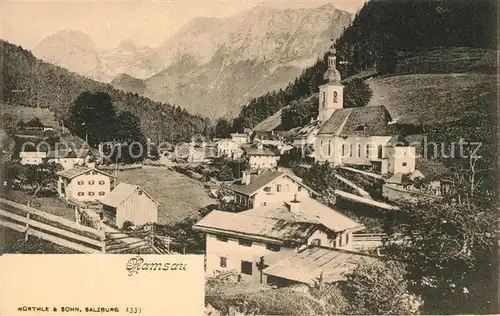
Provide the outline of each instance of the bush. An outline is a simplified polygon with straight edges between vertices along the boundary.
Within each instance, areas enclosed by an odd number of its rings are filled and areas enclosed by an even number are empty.
[[[129,222],[128,220],[124,222],[122,228],[124,230],[132,230],[135,225],[130,221]]]

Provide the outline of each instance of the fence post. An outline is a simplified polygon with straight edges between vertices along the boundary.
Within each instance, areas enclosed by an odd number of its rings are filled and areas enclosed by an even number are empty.
[[[25,233],[24,240],[27,241],[29,236],[29,225],[30,213],[27,213],[26,217],[27,217],[26,229]]]

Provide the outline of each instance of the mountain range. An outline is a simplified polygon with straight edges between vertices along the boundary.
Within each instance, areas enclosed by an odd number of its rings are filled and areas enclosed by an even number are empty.
[[[109,51],[101,51],[87,35],[80,31],[67,30],[51,35],[40,42],[32,51],[37,57],[98,81],[109,83],[118,89],[143,95],[157,101],[177,104],[191,112],[214,118],[222,116],[235,116],[249,99],[272,90],[283,88],[306,68],[322,57],[333,39],[337,39],[352,20],[352,14],[338,9],[330,4],[313,9],[282,10],[265,7],[258,7],[227,18],[195,18],[182,27],[176,34],[155,48],[137,46],[130,40],[121,41],[116,49]]]

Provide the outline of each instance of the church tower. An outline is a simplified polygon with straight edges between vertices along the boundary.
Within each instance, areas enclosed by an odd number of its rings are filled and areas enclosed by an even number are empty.
[[[340,73],[336,68],[336,61],[335,50],[332,42],[330,51],[332,52],[328,58],[328,69],[324,75],[324,79],[329,81],[328,83],[319,87],[319,108],[318,121],[322,123],[328,120],[335,110],[343,108],[343,93],[344,87],[341,83],[341,77]]]

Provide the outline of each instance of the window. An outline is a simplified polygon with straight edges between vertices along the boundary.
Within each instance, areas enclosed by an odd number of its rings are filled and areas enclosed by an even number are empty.
[[[268,186],[264,188],[265,193],[266,192],[270,192],[271,191],[271,187]]]
[[[88,192],[89,197],[90,196],[94,196],[96,194],[93,192]]]
[[[84,196],[84,192],[78,192],[78,196]]]
[[[78,181],[77,184],[79,185],[83,185],[84,183],[84,181]]]
[[[408,166],[407,165],[407,162],[403,162],[402,165],[404,167]]]
[[[320,246],[321,246],[321,240],[319,238],[315,238],[317,239],[313,239],[311,242],[311,245]]]
[[[357,144],[357,157],[360,158],[361,156],[361,145],[359,144]]]
[[[371,144],[367,144],[366,147],[365,151],[366,158],[369,158],[370,157],[371,149]]]
[[[349,242],[349,234],[346,234],[346,238],[345,242],[346,246]]]
[[[278,252],[279,252],[281,248],[280,245],[271,244],[267,244],[266,247],[266,249],[271,251]]]
[[[216,239],[221,242],[228,242],[228,238],[226,236],[222,236],[218,235],[217,237],[216,235]]]
[[[100,191],[99,194],[101,196],[105,195],[105,192],[104,191]]]
[[[138,192],[138,195],[142,195],[143,193],[140,189]]]
[[[342,247],[342,241],[343,235],[340,235],[339,240],[339,247]]]
[[[227,258],[225,257],[220,257],[220,267],[226,268],[227,266]]]
[[[260,205],[265,206],[267,205],[267,202],[261,202],[263,203]]]
[[[347,144],[343,144],[342,147],[342,156],[345,157],[346,155],[347,148]]]
[[[105,183],[105,181],[101,180],[99,181],[99,185],[104,185]]]
[[[338,102],[338,95],[337,91],[334,91],[333,98],[333,102],[336,103]]]
[[[239,241],[239,245],[246,246],[246,247],[250,247],[252,246],[252,242],[247,240],[241,239]]]
[[[325,107],[326,95],[325,91],[323,91],[322,94],[322,104],[323,108]]]
[[[281,192],[281,186],[279,183],[276,188],[277,188],[277,192]]]
[[[329,139],[328,144],[328,156],[332,155],[331,154],[331,142]]]
[[[253,275],[252,274],[253,263],[248,261],[241,261],[241,273],[249,275]]]
[[[353,147],[351,143],[349,146],[349,152],[350,152],[349,156],[352,157],[353,157]]]
[[[88,181],[88,183],[89,185],[93,185],[95,182],[92,180]]]
[[[301,192],[302,190],[302,188],[299,184],[298,188],[298,192]]]
[[[383,149],[382,145],[378,145],[378,158],[381,159],[382,159],[383,153]]]

